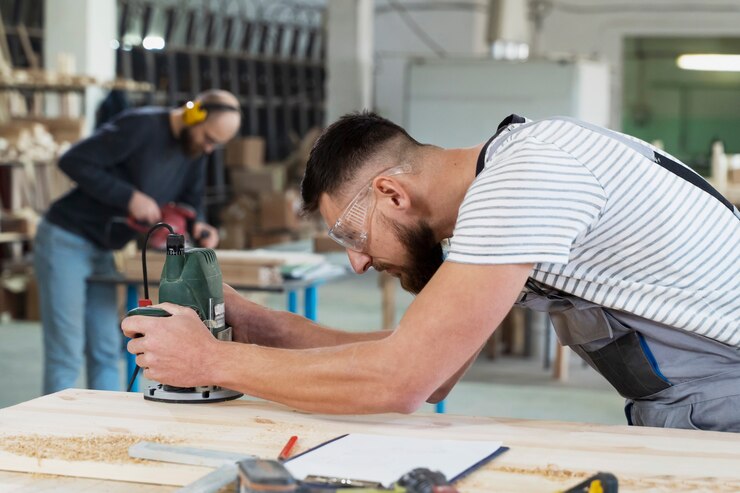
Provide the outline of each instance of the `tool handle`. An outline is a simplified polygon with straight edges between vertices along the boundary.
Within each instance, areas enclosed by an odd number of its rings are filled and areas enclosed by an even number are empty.
[[[141,316],[164,317],[170,317],[172,314],[160,308],[152,307],[138,307],[128,311],[127,316]]]
[[[246,493],[283,492],[297,492],[298,485],[295,479],[280,461],[266,459],[250,458],[237,462],[239,481],[239,491]]]
[[[604,472],[599,472],[571,488],[564,491],[563,493],[618,493],[618,480],[612,473]]]
[[[128,311],[127,316],[140,316],[165,317],[169,317],[172,315],[163,309],[149,306],[142,306],[135,308]],[[127,392],[130,392],[138,374],[139,366],[137,365],[135,370],[132,375],[127,388]],[[142,334],[135,334],[134,338],[142,337]]]

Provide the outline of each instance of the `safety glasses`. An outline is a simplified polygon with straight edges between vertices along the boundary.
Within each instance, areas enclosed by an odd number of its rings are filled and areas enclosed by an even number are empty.
[[[412,169],[411,165],[405,164],[387,169],[376,175],[363,187],[344,209],[335,223],[329,230],[329,236],[336,242],[344,248],[359,252],[364,251],[368,238],[369,220],[376,205],[375,194],[371,193],[373,189],[372,182],[379,176],[392,176],[400,174],[411,173]]]

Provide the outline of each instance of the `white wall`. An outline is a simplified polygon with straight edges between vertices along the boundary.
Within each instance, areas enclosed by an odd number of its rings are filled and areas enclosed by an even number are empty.
[[[545,17],[539,39],[540,51],[546,54],[576,54],[608,62],[610,66],[611,111],[610,126],[617,129],[621,128],[622,86],[622,43],[625,36],[740,36],[740,0],[620,0],[616,3],[605,0],[552,0],[554,6]],[[388,0],[376,0],[375,21],[375,109],[381,114],[399,123],[404,123],[405,86],[407,61],[412,58],[441,58],[423,42],[402,22],[400,14],[391,8]],[[409,15],[451,56],[488,56],[489,50],[486,41],[486,31],[488,0],[451,1],[443,0],[397,0],[403,5],[408,5]]]
[[[375,0],[375,87],[374,108],[382,115],[400,124],[404,123],[404,114],[407,60],[414,58],[440,58],[444,56],[483,56],[489,53],[486,38],[488,0],[466,0],[451,2],[447,0],[399,0],[392,2],[385,0]],[[432,43],[426,43],[403,20],[408,15],[418,27],[432,39]],[[392,7],[396,2],[407,8],[405,14]]]
[[[514,112],[535,119],[553,116],[571,116],[599,125],[606,125],[608,117],[607,102],[608,81],[606,65],[590,61],[571,63],[552,62],[543,60],[524,63],[476,59],[448,59],[409,63],[409,94],[404,126],[418,140],[448,148],[473,146],[489,139],[503,118]]]
[[[326,124],[330,124],[345,113],[372,108],[373,66],[373,0],[329,0],[327,4],[327,29],[329,33],[327,49],[327,63],[328,67]]]
[[[618,5],[609,1],[586,0],[568,0],[566,5],[575,6],[576,10],[555,8],[545,17],[541,37],[542,47],[548,52],[562,52],[577,53],[596,57],[608,61],[611,67],[611,127],[617,129],[621,128],[622,112],[622,49],[624,36],[645,36],[649,37],[670,36],[713,36],[740,36],[740,3],[736,0],[694,0],[689,2],[670,0],[619,0]],[[617,5],[613,10],[604,13],[600,11],[611,6]],[[560,0],[554,0],[556,6]],[[731,10],[726,6],[735,6]],[[711,9],[722,9],[715,12]]]
[[[75,73],[92,76],[104,81],[115,78],[115,53],[111,46],[111,41],[117,37],[116,31],[117,9],[115,0],[46,0],[44,6],[45,11],[44,40],[44,67],[56,71],[59,52],[71,54],[75,60]],[[92,127],[97,106],[105,92],[99,88],[89,88],[85,94],[85,117],[88,130]],[[50,113],[54,114],[54,109],[50,109]]]

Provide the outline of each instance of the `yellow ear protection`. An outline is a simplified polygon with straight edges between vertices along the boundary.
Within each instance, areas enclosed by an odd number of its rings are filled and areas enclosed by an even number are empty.
[[[214,112],[229,111],[240,112],[240,109],[234,106],[220,103],[204,103],[197,101],[188,101],[184,107],[182,119],[186,126],[194,126],[204,121],[208,118],[209,112]]]

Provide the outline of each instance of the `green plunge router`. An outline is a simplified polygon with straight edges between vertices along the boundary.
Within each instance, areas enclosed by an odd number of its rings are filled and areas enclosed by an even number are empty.
[[[226,326],[222,278],[221,272],[214,250],[205,248],[185,248],[185,240],[183,235],[174,233],[172,227],[165,223],[158,223],[150,229],[142,251],[142,264],[145,298],[139,301],[139,307],[129,311],[127,316],[140,315],[158,317],[168,317],[172,315],[161,308],[152,307],[148,295],[146,259],[146,245],[150,236],[155,229],[165,227],[170,230],[166,244],[166,256],[160,280],[159,291],[159,303],[167,302],[191,308],[196,312],[215,338],[224,341],[232,341],[232,328]],[[230,400],[242,397],[242,393],[216,386],[176,387],[161,382],[148,387],[144,394],[146,400],[175,403],[210,403]],[[129,391],[139,371],[137,366],[129,385]]]

